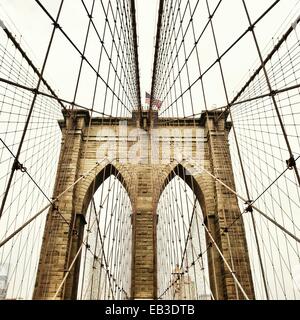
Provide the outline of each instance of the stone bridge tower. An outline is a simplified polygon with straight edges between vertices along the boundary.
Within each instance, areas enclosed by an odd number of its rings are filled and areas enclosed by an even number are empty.
[[[82,175],[91,170],[99,159],[99,144],[101,153],[105,148],[100,132],[106,131],[105,137],[110,136],[110,151],[118,155],[111,163],[101,162],[93,172],[74,187],[69,189],[59,200],[57,206],[69,224],[62,223],[55,207],[51,208],[47,217],[34,295],[34,299],[52,299],[82,241],[86,212],[94,192],[99,186],[108,171],[115,174],[126,189],[131,200],[133,211],[133,243],[131,299],[153,299],[157,298],[156,233],[157,218],[156,209],[160,195],[167,183],[175,175],[182,176],[185,172],[190,173],[185,180],[189,185],[193,185],[203,213],[205,222],[226,259],[234,264],[234,271],[250,299],[254,299],[254,292],[243,223],[241,218],[236,222],[234,228],[234,237],[221,235],[228,225],[240,215],[237,198],[224,187],[203,171],[195,170],[198,163],[233,189],[235,188],[228,142],[228,133],[231,125],[225,121],[228,115],[205,112],[196,120],[169,120],[172,126],[170,157],[170,162],[153,161],[153,153],[163,154],[164,147],[163,142],[156,144],[156,149],[154,153],[152,131],[157,128],[159,132],[167,132],[166,119],[162,120],[153,115],[151,129],[137,127],[146,126],[146,121],[139,121],[136,112],[131,119],[90,118],[89,113],[81,110],[75,110],[64,115],[65,119],[60,122],[63,136],[61,152],[54,193],[55,197],[74,183]],[[242,298],[241,294],[237,297],[235,283],[215,247],[211,246],[208,253],[209,274],[211,289],[216,299],[233,299]],[[202,159],[197,156],[190,158],[175,159],[174,153],[175,147],[174,138],[180,138],[184,129],[189,129],[190,135],[189,139],[191,150],[195,150],[198,140],[197,133],[198,128],[202,133]],[[77,259],[57,299],[76,299],[79,275],[80,259]],[[137,162],[121,157],[139,141],[148,142],[148,148],[142,148]],[[120,121],[127,122],[126,132],[120,133]],[[56,230],[54,237],[51,230]],[[75,228],[77,233],[76,238],[74,234]],[[105,170],[109,165],[111,170]]]

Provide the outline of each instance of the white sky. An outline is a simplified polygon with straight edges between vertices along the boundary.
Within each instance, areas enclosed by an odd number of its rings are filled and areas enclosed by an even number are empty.
[[[153,63],[155,41],[156,31],[158,4],[159,0],[146,1],[140,0],[136,1],[137,16],[138,36],[139,52],[140,60],[141,84],[141,88],[142,100],[145,93],[144,91],[151,91],[151,82]]]
[[[0,0],[0,16],[12,30],[17,30],[18,39],[22,35],[21,43],[39,67],[41,67],[52,28],[49,20],[33,0]],[[144,101],[145,91],[151,91],[151,82],[157,19],[158,0],[147,1],[143,0],[136,0],[138,33],[142,104]],[[63,98],[72,99],[80,60],[78,55],[66,44],[66,40],[58,35],[53,45],[46,71],[46,77]],[[246,28],[247,22],[241,0],[223,0],[220,10],[215,19],[215,29],[221,53]],[[228,91],[232,93],[240,88],[245,78],[249,76],[249,69],[253,69],[253,64],[257,59],[257,54],[249,35],[223,62],[225,76],[228,84]],[[296,0],[282,0],[256,29],[259,41],[263,49],[269,43],[268,49],[274,44],[270,42],[275,34],[279,35],[299,13],[295,5],[299,2]],[[87,19],[82,12],[82,6],[79,1],[65,0],[60,22],[63,28],[81,49],[82,49],[86,28],[81,27],[87,23]],[[208,103],[210,107],[214,105],[222,106],[224,102],[224,95],[218,77],[213,70],[206,78],[206,86]],[[85,70],[82,81],[86,84],[81,86],[81,90],[78,94],[78,102],[89,108],[91,99],[91,90],[87,90],[92,83],[93,75],[91,71]],[[253,21],[268,7],[272,4],[274,0],[248,0],[247,4]],[[203,41],[200,47],[203,68],[212,61],[215,55],[213,46],[211,41],[207,42]],[[42,0],[43,5],[55,16],[60,2],[59,0]],[[198,34],[207,20],[207,15],[203,7],[203,16],[201,20],[195,22]],[[95,52],[87,53],[91,60],[97,60]],[[209,1],[213,9],[218,1]],[[281,26],[281,32],[278,33],[278,26]],[[193,7],[197,1],[191,1]],[[91,0],[85,2],[91,4]],[[284,21],[288,15],[289,19]]]
[[[0,16],[10,28],[17,31],[16,34],[22,36],[21,42],[30,56],[36,63],[39,68],[42,64],[52,28],[49,21],[36,3],[32,0],[0,0]],[[156,31],[156,24],[158,5],[158,0],[145,1],[143,0],[136,0],[138,32],[139,51],[142,101],[146,90],[150,92],[154,51],[154,46]],[[54,88],[64,92],[69,96],[74,89],[74,84],[68,84],[64,81],[60,82],[58,79],[68,73],[70,81],[74,73],[69,69],[74,68],[74,63],[79,63],[79,60],[72,56],[73,52],[67,57],[72,59],[72,65],[68,64],[64,64],[65,57],[65,53],[59,52],[63,45],[58,48],[54,44],[52,56],[56,55],[55,62],[50,59],[49,63],[50,67],[46,70],[47,77]],[[61,23],[66,31],[65,23],[72,26],[72,30],[68,29],[73,37],[78,38],[77,32],[83,29],[79,24],[74,22],[77,16],[66,16],[65,12],[70,8],[78,9],[74,0],[66,0],[62,14]],[[56,14],[60,0],[45,0],[41,1],[50,11],[54,15]],[[83,19],[79,15],[78,19]],[[82,16],[82,7],[80,9]],[[63,64],[64,68],[60,68]]]

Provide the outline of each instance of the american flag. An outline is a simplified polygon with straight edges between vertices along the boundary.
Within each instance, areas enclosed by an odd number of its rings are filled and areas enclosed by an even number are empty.
[[[152,102],[151,100],[151,96],[147,91],[146,94],[146,104],[148,104],[152,103],[152,106],[158,108],[156,109],[160,109],[162,104],[162,101],[161,101],[157,99],[152,99]]]
[[[146,101],[145,99],[146,103],[146,104],[150,104],[151,100],[151,96],[147,91],[146,94]]]

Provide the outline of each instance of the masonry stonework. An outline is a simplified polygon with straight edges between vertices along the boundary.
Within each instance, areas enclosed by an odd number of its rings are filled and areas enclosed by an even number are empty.
[[[201,166],[235,190],[228,140],[229,127],[225,114],[203,113],[199,120],[163,120],[156,118],[153,123],[155,128],[167,130],[170,126],[178,136],[171,136],[169,161],[153,161],[153,153],[163,156],[165,139],[153,148],[151,129],[139,129],[135,114],[132,119],[118,119],[90,118],[88,112],[75,110],[65,115],[65,120],[60,122],[63,137],[54,193],[54,198],[74,183],[82,176],[99,164],[93,171],[62,196],[56,204],[48,212],[33,299],[52,299],[63,280],[82,243],[86,212],[93,195],[105,178],[112,174],[116,176],[126,189],[132,204],[133,214],[132,224],[133,234],[133,252],[131,268],[132,272],[131,299],[157,299],[156,233],[157,219],[156,210],[162,191],[175,175],[184,176],[186,182],[193,188],[202,209],[204,220],[227,261],[229,261],[236,275],[250,299],[254,299],[254,292],[244,228],[242,219],[238,219],[230,233],[223,232],[240,214],[237,197],[201,169]],[[210,283],[212,292],[217,299],[243,299],[243,296],[233,280],[232,276],[214,246],[209,246],[208,257]],[[203,131],[202,143],[202,159],[196,152],[192,158],[183,156],[179,160],[175,155],[175,151],[180,134],[185,129],[189,129],[190,150],[195,151],[197,146],[196,128]],[[76,299],[80,267],[80,259],[78,257],[56,299]],[[142,145],[136,155],[137,161],[133,162],[123,157],[131,147],[135,152],[134,146],[142,141]],[[127,131],[120,135],[120,121],[127,122]],[[110,164],[102,158],[111,154],[117,157],[110,157]],[[61,219],[60,214],[64,215],[65,223]],[[207,245],[211,241],[207,236]]]

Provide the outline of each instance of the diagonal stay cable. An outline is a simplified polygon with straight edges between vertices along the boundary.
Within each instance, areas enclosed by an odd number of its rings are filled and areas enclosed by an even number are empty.
[[[0,220],[4,209],[10,188],[15,172],[17,167],[18,161],[23,145],[29,125],[30,121],[38,94],[35,91],[32,101],[24,128],[18,148],[15,160],[12,166],[10,176],[7,183],[5,192],[2,201],[0,209]],[[60,16],[63,4],[64,4],[64,0],[61,1],[56,18],[54,21],[55,23],[53,27],[52,33],[50,38],[45,56],[41,72],[40,73],[37,85],[35,90],[39,90],[42,80],[43,76],[49,56],[52,45]]]
[[[2,82],[31,92],[37,93],[37,94],[45,97],[50,98],[59,102],[64,103],[71,105],[74,105],[75,107],[89,111],[93,111],[93,112],[109,118],[114,118],[113,116],[93,109],[92,107],[90,108],[69,100],[49,94],[45,92],[43,92],[34,88],[29,87],[4,78],[0,77],[0,82]]]
[[[52,95],[57,99],[59,99],[57,95],[45,79],[41,74],[38,69],[31,60],[16,39],[4,24],[2,21],[2,27],[7,36],[12,42],[17,49],[21,54],[22,56],[26,61],[30,67],[31,67],[38,77],[41,77],[43,83],[47,88],[51,94]],[[63,109],[66,109],[62,102],[60,100],[60,104]]]
[[[55,294],[52,299],[54,300],[56,299],[72,269],[76,262],[76,261],[80,254],[82,250],[83,246],[87,246],[85,247],[89,248],[89,246],[87,242],[88,238],[88,233],[83,241],[82,241],[80,246],[74,257],[65,274],[65,275],[57,289]],[[97,215],[95,215],[95,218],[90,228],[92,228],[96,221],[98,223]],[[114,295],[111,283],[110,277],[107,278],[109,278],[109,282],[112,293],[112,295]],[[106,203],[107,196],[103,201],[101,205],[104,205],[105,201]],[[108,266],[107,262],[106,264],[106,268]],[[94,206],[94,202],[93,200],[93,204]],[[101,238],[101,234],[100,232],[100,236]],[[107,268],[106,271],[108,271]]]
[[[235,282],[238,286],[242,293],[246,299],[247,300],[249,300],[249,298],[245,291],[244,290],[241,284],[237,278],[234,271],[233,271],[223,254],[216,242],[211,233],[204,222],[202,224],[206,231],[208,235],[218,252],[224,262],[226,266],[230,272]]]
[[[295,172],[298,183],[300,186],[300,175],[298,169],[296,165],[295,158],[292,149],[290,141],[288,137],[287,131],[284,124],[283,118],[280,111],[278,104],[273,93],[273,88],[271,84],[270,77],[268,74],[265,63],[264,62],[262,54],[253,25],[248,8],[245,2],[245,0],[242,0],[245,11],[246,14],[248,19],[249,25],[249,30],[252,30],[251,31],[257,51],[262,67],[263,72],[267,83],[269,92],[273,103],[274,108],[276,112],[278,120],[279,121],[283,136],[289,153],[290,158],[286,161],[289,162],[293,168]],[[297,20],[297,22],[300,21],[300,20]]]
[[[123,106],[130,114],[131,112],[128,107],[123,103],[125,102],[120,101],[120,97],[118,97],[111,87],[105,80],[92,64],[82,52],[74,42],[62,28],[59,24],[55,24],[55,20],[51,14],[49,12],[39,0],[35,0],[35,1],[41,8],[49,18],[56,26],[57,30],[58,28],[62,34],[68,41],[77,52],[85,61],[87,64],[91,69],[107,87],[110,92],[115,96],[118,101],[122,103]],[[125,93],[127,97],[130,102],[132,108],[134,108],[134,106],[127,95],[126,91]]]
[[[252,208],[256,210],[258,212],[264,217],[291,237],[298,242],[300,242],[300,239],[298,238],[293,234],[287,230],[274,220],[268,216],[259,209],[253,205],[256,202],[260,199],[262,195],[268,191],[289,169],[290,168],[287,168],[265,189],[263,193],[262,193],[253,201],[249,205],[249,207],[244,210],[239,217],[234,220],[230,225],[225,228],[227,229],[222,231],[221,236],[228,232],[230,228],[232,228],[236,221],[237,221],[241,218],[244,213],[249,212],[249,209]],[[231,192],[233,193],[239,198],[245,202],[246,202],[246,199],[242,197],[236,192],[219,179],[217,178],[207,170],[201,167],[200,171],[204,171],[208,174],[217,182],[221,184]],[[196,260],[191,263],[191,266],[199,260],[204,254],[208,252],[208,250],[212,245],[215,242],[211,241],[208,245],[206,249],[200,253],[196,259]],[[169,291],[179,278],[179,276],[177,280],[176,278],[171,285],[167,288],[165,290],[158,299],[159,299]],[[300,157],[300,156],[295,160],[297,161]],[[204,223],[203,225],[205,227],[206,227]],[[219,253],[221,252],[218,249]],[[179,163],[177,160],[176,161]]]
[[[104,244],[100,228],[100,223],[97,212],[94,197],[92,200],[92,204],[94,209],[96,222],[97,226],[97,232],[99,236],[99,240],[100,240],[102,254],[106,268],[107,269],[105,269],[109,284],[112,294],[114,300],[114,294],[111,283],[111,279],[109,271],[109,266],[104,248]],[[104,203],[100,204],[103,205],[103,204]]]
[[[68,187],[54,199],[31,218],[16,230],[9,236],[7,238],[0,242],[0,248],[13,238],[28,225],[44,212],[46,210],[52,206],[54,206],[57,201],[67,192],[75,186],[82,180],[89,176],[96,168],[100,166],[100,164],[104,162],[104,161],[108,161],[106,157],[105,159],[100,162],[97,162],[97,164],[85,174],[83,175],[79,178],[72,184]]]
[[[246,204],[248,204],[248,206],[241,214],[238,218],[234,220],[232,224],[228,227],[227,226],[227,230],[232,227],[235,222],[240,219],[243,214],[247,212],[251,212],[251,209],[253,209],[268,220],[273,224],[283,231],[285,233],[291,237],[300,244],[300,239],[281,225],[275,220],[270,217],[257,207],[253,204],[258,201],[264,193],[265,193],[291,168],[286,168],[265,190],[256,199],[250,203],[243,197],[218,178],[210,172],[204,168],[200,168],[198,167],[199,170],[205,172],[214,179],[214,180],[222,185]],[[300,157],[299,155],[299,157],[294,160],[297,161]]]
[[[49,198],[42,189],[39,185],[34,179],[28,171],[26,167],[25,167],[21,164],[18,161],[18,170],[21,170],[21,172],[26,173],[30,179],[41,192],[50,203],[52,201]],[[15,160],[17,162],[16,157],[9,147],[7,145],[3,140],[1,137],[0,140],[4,146]]]
[[[263,66],[267,64],[275,54],[280,48],[282,44],[286,41],[289,36],[293,31],[295,27],[295,25],[299,24],[300,20],[300,15],[293,24],[286,32],[281,38],[278,42],[256,70],[255,71],[242,88],[236,95],[230,103],[229,105],[223,107],[221,108],[225,108],[224,112],[228,111],[229,108],[234,105],[243,103],[238,100],[253,81],[258,75],[263,68]],[[270,93],[263,95],[256,98],[249,99],[244,101],[247,102],[252,100],[270,96]],[[276,94],[283,91],[279,90],[273,90],[272,94]],[[284,89],[288,91],[299,86],[293,86],[294,87]],[[221,115],[217,118],[221,118],[222,114]]]

